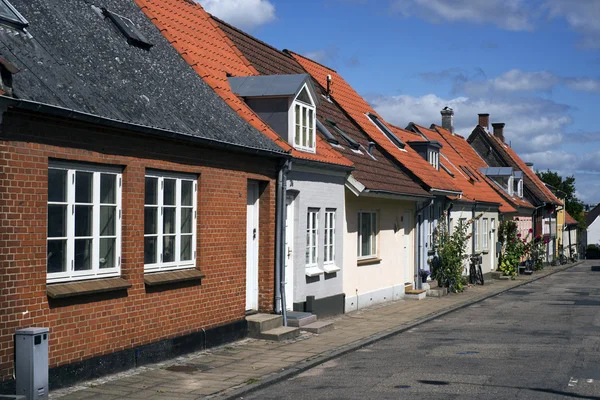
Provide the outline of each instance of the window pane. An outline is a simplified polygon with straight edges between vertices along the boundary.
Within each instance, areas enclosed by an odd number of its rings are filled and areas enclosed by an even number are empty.
[[[176,180],[172,179],[164,179],[164,191],[163,204],[166,205],[174,205],[177,203],[175,202],[176,196]]]
[[[163,210],[163,233],[166,234],[172,234],[176,233],[175,228],[176,218],[176,208],[170,208],[164,207]]]
[[[91,268],[92,243],[92,239],[76,239],[75,242],[75,271],[90,270]]]
[[[300,145],[301,141],[301,135],[300,131],[301,121],[301,108],[297,103],[295,106],[295,144]]]
[[[48,205],[48,237],[67,237],[66,228],[66,219],[67,205]]]
[[[192,233],[192,215],[193,209],[191,208],[184,208],[182,209],[181,210],[181,233]]]
[[[302,146],[306,147],[307,145],[307,118],[306,113],[307,115],[307,110],[306,108],[302,108]]]
[[[181,261],[188,261],[192,260],[192,235],[185,235],[181,237],[181,252],[180,257]]]
[[[308,126],[308,139],[307,146],[309,147],[313,147],[313,136],[314,132],[313,125],[314,127],[313,116],[313,110],[308,110],[309,117]]]
[[[114,236],[116,233],[116,206],[100,206],[100,236]]]
[[[361,224],[360,228],[361,232],[361,243],[362,249],[361,256],[367,256],[371,254],[371,214],[363,213],[361,216]]]
[[[157,261],[157,237],[144,237],[144,264],[155,264]]]
[[[168,263],[166,262],[171,262],[175,261],[175,237],[173,236],[164,236],[163,239],[163,262]]]
[[[115,257],[115,245],[116,239],[110,238],[106,239],[100,239],[100,256],[99,263],[100,269],[113,268],[116,266]]]
[[[181,193],[182,191],[181,204],[183,206],[192,206],[193,204],[193,182],[189,181],[181,181]]]
[[[67,171],[63,170],[49,169],[48,174],[48,202],[66,202],[67,200],[66,189],[67,191]]]
[[[75,181],[75,201],[78,203],[92,203],[93,173],[77,171]]]
[[[75,237],[92,236],[92,212],[93,206],[84,206],[77,205],[75,208]]]
[[[145,180],[145,205],[157,205],[158,203],[157,198],[158,200],[157,192],[158,182],[158,178],[146,177]]]
[[[158,207],[145,207],[144,214],[144,234],[156,234],[157,232],[158,220],[157,222],[158,212]]]
[[[47,272],[50,273],[64,272],[67,270],[66,249],[66,240],[49,240],[47,243]]]
[[[116,175],[106,174],[101,174],[100,183],[100,189],[101,203],[106,204],[116,204]]]

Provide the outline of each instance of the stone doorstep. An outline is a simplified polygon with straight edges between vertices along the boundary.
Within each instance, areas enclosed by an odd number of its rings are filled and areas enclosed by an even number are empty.
[[[266,314],[260,313],[258,314],[250,315],[246,317],[248,324],[248,336],[252,338],[259,338],[262,333],[275,329],[282,326],[283,320],[282,315]]]
[[[301,327],[301,330],[309,332],[318,334],[333,330],[334,328],[334,322],[332,321],[318,321],[305,325]]]
[[[305,312],[287,312],[287,322],[288,326],[297,327],[302,327],[313,323],[317,321],[317,316],[313,314]]]
[[[278,341],[276,342],[292,339],[298,337],[301,333],[299,328],[295,327],[281,326],[276,328],[261,332],[257,338],[260,339],[274,341]]]
[[[442,297],[448,294],[448,288],[442,287],[437,287],[427,290],[427,296],[432,297]]]
[[[427,295],[427,292],[424,290],[418,290],[412,289],[410,290],[406,290],[405,293],[404,299],[407,300],[420,300],[424,299]]]

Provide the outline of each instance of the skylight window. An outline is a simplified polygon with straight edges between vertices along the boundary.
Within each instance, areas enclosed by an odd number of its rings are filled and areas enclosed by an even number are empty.
[[[404,149],[405,145],[386,125],[375,115],[371,113],[366,114],[372,122],[398,147],[401,149]]]
[[[479,181],[479,180],[475,174],[475,173],[471,171],[468,167],[464,166],[460,166],[460,167],[465,173],[469,178],[471,180],[475,181]]]
[[[10,4],[8,0],[0,0],[0,21],[7,23],[18,28],[24,28],[28,26],[28,21]]]
[[[317,119],[316,124],[317,128],[325,137],[329,143],[334,144],[339,144],[339,142],[327,128]]]
[[[328,122],[336,132],[346,140],[351,148],[354,150],[358,150],[360,148],[360,144],[350,137],[343,131],[338,127],[335,121],[328,119]]]
[[[440,162],[439,161],[439,166],[452,177],[456,176],[445,166],[445,165]]]
[[[125,17],[110,11],[104,8],[102,10],[104,15],[108,17],[116,26],[127,39],[130,44],[139,47],[143,49],[148,50],[153,46],[146,38],[137,28],[131,19]]]

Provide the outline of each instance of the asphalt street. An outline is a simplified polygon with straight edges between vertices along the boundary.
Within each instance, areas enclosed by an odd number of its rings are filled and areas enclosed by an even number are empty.
[[[578,266],[523,286],[421,325],[416,328],[328,362],[292,378],[256,392],[245,395],[244,399],[510,399],[600,399],[600,271],[592,272],[591,266],[600,264],[587,261]]]

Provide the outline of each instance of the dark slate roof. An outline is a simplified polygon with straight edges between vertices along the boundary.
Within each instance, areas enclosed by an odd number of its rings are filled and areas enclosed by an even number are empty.
[[[27,30],[31,35],[16,35],[7,29],[0,29],[0,55],[21,69],[13,78],[14,97],[73,110],[127,123],[164,130],[242,147],[281,153],[280,147],[248,124],[215,93],[178,54],[132,0],[100,0],[92,2],[85,0],[11,0],[11,2],[29,22]],[[131,19],[138,29],[153,46],[149,51],[131,45],[110,19],[104,17],[97,7],[104,8]]]
[[[315,80],[314,87],[321,100],[317,109],[317,118],[340,144],[335,149],[353,162],[355,168],[351,175],[372,192],[396,194],[423,197],[430,197],[429,193],[386,157],[378,146],[374,146],[372,158],[368,153],[370,138],[357,125],[353,123],[335,102],[325,99],[325,90]],[[305,74],[306,72],[297,61],[275,48],[218,19],[213,17],[220,27],[257,71],[264,75],[270,75]],[[360,153],[353,151],[346,140],[330,126],[328,120],[332,120],[349,137],[360,144]]]
[[[297,94],[305,83],[308,83],[308,87],[314,98],[314,89],[312,86],[312,82],[308,74],[293,74],[291,75],[272,75],[237,77],[229,77],[228,80],[230,84],[232,92],[242,97],[279,96],[293,96]]]

